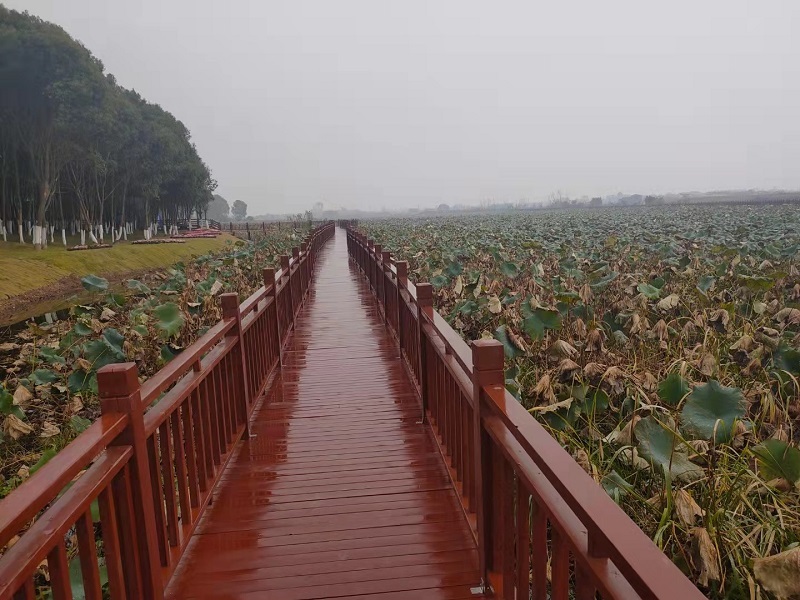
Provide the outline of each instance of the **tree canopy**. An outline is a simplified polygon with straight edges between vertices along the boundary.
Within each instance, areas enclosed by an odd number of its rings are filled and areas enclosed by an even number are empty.
[[[0,79],[3,83],[0,108],[0,231],[4,237],[13,226],[21,243],[28,234],[36,246],[44,246],[56,231],[86,234],[96,243],[108,235],[112,242],[140,227],[148,238],[160,224],[166,230],[195,213],[204,213],[217,185],[191,140],[189,130],[169,112],[117,84],[113,75],[106,73],[100,60],[58,26],[26,13],[10,10],[0,5]]]
[[[207,218],[219,221],[226,221],[230,220],[230,207],[228,201],[222,196],[218,194],[214,194],[212,199],[207,208]]]
[[[237,200],[233,202],[231,209],[234,219],[239,221],[247,219],[247,204],[241,200]]]

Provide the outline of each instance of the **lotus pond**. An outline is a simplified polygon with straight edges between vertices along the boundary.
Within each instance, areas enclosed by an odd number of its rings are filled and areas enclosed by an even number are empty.
[[[362,223],[361,228],[398,259],[408,260],[412,280],[432,282],[437,309],[466,340],[492,336],[506,348],[506,387],[534,415],[644,531],[711,598],[775,598],[800,596],[800,272],[800,206],[760,207],[675,206],[554,211],[416,219],[392,219]]]

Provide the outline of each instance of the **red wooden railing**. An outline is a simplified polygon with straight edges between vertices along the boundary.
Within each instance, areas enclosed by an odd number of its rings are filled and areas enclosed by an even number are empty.
[[[248,431],[248,419],[259,396],[280,367],[280,351],[289,334],[311,280],[318,250],[335,232],[334,223],[324,224],[313,230],[292,258],[282,257],[282,270],[264,269],[264,285],[240,305],[237,294],[222,294],[223,319],[146,382],[139,384],[135,363],[111,364],[97,371],[102,416],[0,503],[0,549],[19,536],[19,540],[0,557],[0,598],[36,599],[34,579],[38,566],[46,559],[54,600],[73,598],[68,555],[76,546],[84,594],[88,600],[101,600],[101,563],[106,572],[111,598],[162,598],[164,589],[199,520],[211,499],[211,494],[237,441]],[[102,537],[103,562],[98,561],[97,529]],[[95,501],[100,517],[93,516]]]
[[[590,600],[595,598],[702,599],[702,594],[504,387],[503,346],[495,340],[464,341],[432,307],[432,287],[426,283],[414,284],[407,279],[407,262],[396,261],[379,245],[342,223],[347,229],[348,253],[369,281],[388,326],[395,332],[404,364],[421,397],[422,418],[429,421],[477,541],[484,590],[504,599]]]

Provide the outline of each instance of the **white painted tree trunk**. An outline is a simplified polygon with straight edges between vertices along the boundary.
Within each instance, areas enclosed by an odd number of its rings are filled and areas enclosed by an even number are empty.
[[[55,227],[56,226],[52,225],[50,227],[50,243],[53,244],[54,242],[54,235]]]
[[[89,233],[89,237],[92,243],[97,244],[98,244],[98,241],[93,231],[90,229],[88,233]]]
[[[82,246],[86,245],[86,230],[82,229],[80,231],[80,245]]]
[[[67,246],[66,229],[62,227],[61,232],[62,244],[63,242],[64,247],[68,247]]]
[[[22,223],[18,223],[17,230],[18,228],[19,241],[21,244],[25,244],[24,229]]]
[[[4,221],[2,224],[2,231],[3,241],[6,242],[7,240],[7,231],[6,226]]]
[[[102,223],[101,222],[98,226],[98,228],[99,238],[101,242],[104,240],[104,227]]]

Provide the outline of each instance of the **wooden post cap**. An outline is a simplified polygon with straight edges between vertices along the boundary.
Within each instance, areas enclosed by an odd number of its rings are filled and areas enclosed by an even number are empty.
[[[231,292],[220,295],[220,301],[224,318],[234,317],[238,314],[239,308],[239,301],[238,294]]]
[[[504,370],[504,350],[503,346],[498,340],[492,339],[479,339],[471,342],[472,352],[473,368],[478,371]]]
[[[262,269],[262,275],[265,286],[271,285],[275,283],[275,269],[270,267]]]
[[[285,255],[280,255],[280,260],[281,268],[285,270],[289,270],[289,256]]]
[[[416,287],[418,305],[422,307],[432,306],[433,302],[433,286],[429,283],[418,283]]]
[[[399,279],[405,281],[408,275],[408,265],[407,261],[397,261],[395,264],[397,271],[397,275]]]
[[[122,396],[126,396],[130,394],[139,387],[138,374],[135,362],[127,362],[106,365],[97,371],[98,392],[101,399]]]

